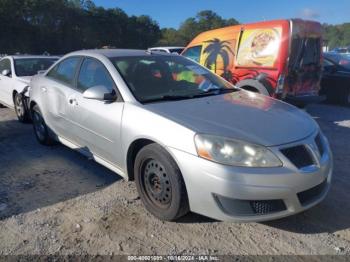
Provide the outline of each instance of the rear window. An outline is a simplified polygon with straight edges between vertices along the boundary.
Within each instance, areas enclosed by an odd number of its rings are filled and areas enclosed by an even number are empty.
[[[289,60],[290,67],[294,68],[298,68],[305,65],[319,65],[320,63],[321,48],[320,45],[320,38],[306,38],[294,37],[292,41],[290,57],[290,62]]]
[[[20,59],[15,59],[14,62],[15,72],[17,76],[31,76],[36,75],[39,71],[48,69],[57,59],[53,58],[18,58]]]
[[[325,58],[329,60],[335,64],[339,65],[349,70],[350,70],[350,56],[349,56],[345,54],[324,54]]]

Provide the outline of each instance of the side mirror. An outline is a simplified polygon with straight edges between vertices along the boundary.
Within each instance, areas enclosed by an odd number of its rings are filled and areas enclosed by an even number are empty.
[[[87,99],[90,99],[104,101],[115,101],[117,98],[117,96],[114,90],[111,92],[107,87],[100,85],[96,86],[94,86],[88,89],[83,93],[83,97]]]
[[[10,76],[11,75],[11,71],[7,69],[4,70],[0,73],[4,76]]]

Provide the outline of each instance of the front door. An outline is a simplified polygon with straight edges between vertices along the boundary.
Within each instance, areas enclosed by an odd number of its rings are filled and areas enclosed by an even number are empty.
[[[116,101],[114,102],[107,102],[83,98],[83,92],[92,87],[97,86],[103,86],[112,92],[116,92],[116,86],[106,67],[99,61],[93,58],[85,58],[81,66],[77,81],[77,90],[80,90],[72,98],[74,102],[74,111],[72,119],[76,126],[75,130],[78,143],[87,151],[113,164],[117,165],[121,162],[120,151],[121,153],[120,132],[124,103]]]

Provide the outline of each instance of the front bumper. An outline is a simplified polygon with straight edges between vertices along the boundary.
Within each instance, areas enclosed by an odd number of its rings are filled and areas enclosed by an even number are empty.
[[[186,186],[191,211],[216,219],[226,221],[236,221],[240,222],[273,220],[295,214],[303,211],[321,202],[325,197],[330,187],[333,166],[332,163],[332,154],[327,144],[327,148],[319,161],[319,165],[300,170],[282,156],[279,156],[283,162],[283,167],[273,168],[250,168],[227,166],[212,162],[173,148],[169,148],[169,150],[176,160],[183,175]],[[314,139],[315,134],[304,141],[300,141],[293,144],[308,143]],[[279,148],[272,148],[278,155]]]

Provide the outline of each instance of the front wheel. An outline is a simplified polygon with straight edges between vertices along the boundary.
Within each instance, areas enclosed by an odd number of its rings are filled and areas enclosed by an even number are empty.
[[[19,121],[23,123],[26,123],[30,121],[30,117],[25,105],[24,97],[20,93],[16,93],[14,97],[14,105],[16,114]]]
[[[134,172],[135,180],[138,192],[143,203],[148,211],[159,219],[164,220],[173,221],[189,212],[189,207],[187,194],[184,182],[180,171],[176,163],[167,151],[157,144],[153,143],[146,146],[140,150],[135,159]]]
[[[34,132],[36,137],[39,142],[40,143],[44,145],[52,145],[54,142],[50,135],[49,129],[46,124],[43,117],[41,112],[38,106],[36,104],[32,109],[32,116]]]

